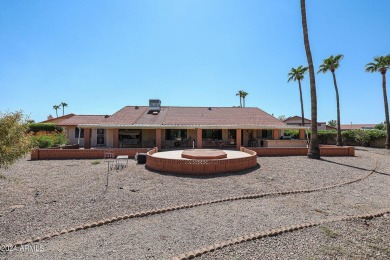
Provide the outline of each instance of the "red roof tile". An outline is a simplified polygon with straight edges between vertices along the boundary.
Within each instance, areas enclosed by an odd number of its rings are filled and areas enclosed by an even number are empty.
[[[76,126],[80,124],[98,124],[102,122],[105,118],[105,116],[103,115],[75,115],[58,123],[57,124],[57,125],[62,126]]]
[[[349,130],[353,129],[351,130],[360,129],[374,129],[374,127],[378,124],[351,124],[353,125],[349,124],[343,124],[341,125],[340,126],[341,130]]]
[[[223,107],[162,107],[158,114],[149,113],[149,107],[141,106],[128,106],[123,108],[111,116],[102,120],[99,124],[101,126],[153,126],[157,127],[170,126],[239,126],[261,126],[286,127],[287,125],[281,121],[259,109],[260,108],[245,108]],[[89,124],[85,122],[80,122],[80,124]]]
[[[223,107],[170,107],[163,122],[164,125],[189,125],[220,126],[227,125],[248,126],[252,125],[273,126],[278,126],[285,127],[286,124],[272,116],[257,108],[245,108]]]
[[[53,123],[57,124],[69,118],[74,116],[76,114],[70,113],[72,114],[69,114],[62,116],[46,120],[41,122],[42,123]]]
[[[111,116],[104,120],[104,124],[111,125],[129,125],[136,124],[137,120],[145,113],[148,111],[148,107],[142,106],[126,106],[120,110],[115,113]]]

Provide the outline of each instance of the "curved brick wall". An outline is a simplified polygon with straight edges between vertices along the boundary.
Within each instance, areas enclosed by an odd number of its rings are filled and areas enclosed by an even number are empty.
[[[186,174],[197,175],[210,175],[220,173],[236,172],[256,167],[257,165],[257,154],[253,151],[245,148],[241,148],[241,151],[247,153],[251,155],[250,157],[230,159],[206,160],[193,160],[173,159],[157,158],[152,155],[156,152],[156,148],[152,150],[147,153],[147,158],[146,167],[149,169],[161,172],[170,173]]]

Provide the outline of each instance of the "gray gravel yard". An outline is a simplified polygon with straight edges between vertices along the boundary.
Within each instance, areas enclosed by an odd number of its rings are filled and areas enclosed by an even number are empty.
[[[8,170],[3,170],[4,178],[0,178],[0,245],[40,236],[116,216],[148,210],[251,194],[319,188],[354,180],[367,175],[377,166],[376,171],[365,179],[354,183],[317,192],[267,196],[255,199],[247,199],[224,202],[184,209],[138,218],[129,219],[66,234],[32,244],[33,250],[14,250],[10,252],[0,252],[0,259],[170,259],[175,256],[223,241],[256,232],[311,221],[317,221],[335,216],[362,214],[390,207],[390,152],[382,149],[359,148],[356,152],[356,157],[324,157],[320,160],[311,160],[304,157],[258,157],[258,169],[236,174],[222,174],[212,177],[194,177],[167,175],[149,171],[132,160],[123,171],[112,171],[109,176],[109,187],[105,188],[107,165],[103,160],[83,160],[29,161],[28,158],[20,160]],[[234,245],[202,255],[200,259],[390,259],[390,215],[370,220],[356,220],[331,223]]]

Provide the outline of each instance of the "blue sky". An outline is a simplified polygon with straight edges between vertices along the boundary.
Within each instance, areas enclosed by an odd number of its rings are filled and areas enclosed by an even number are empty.
[[[53,106],[63,101],[69,104],[64,113],[87,114],[111,114],[127,105],[147,105],[150,98],[162,99],[162,105],[179,106],[239,106],[238,90],[244,90],[249,93],[246,99],[246,107],[258,107],[275,116],[289,116],[300,115],[299,91],[297,82],[287,83],[287,75],[291,68],[307,64],[303,42],[299,0],[245,0],[241,1],[221,0],[122,0],[105,1],[99,0],[58,1],[42,0],[1,0],[0,5],[0,112],[22,110],[36,121],[43,121],[49,114],[56,115]],[[333,54],[344,54],[340,67],[336,72],[340,96],[342,123],[378,123],[384,120],[384,107],[380,73],[365,73],[364,67],[374,56],[390,54],[390,23],[388,18],[389,0],[368,1],[330,0],[307,0],[307,15],[312,53],[316,71],[322,60]],[[336,120],[336,100],[331,74],[317,74],[318,121]],[[309,75],[302,81],[305,115],[310,116]]]

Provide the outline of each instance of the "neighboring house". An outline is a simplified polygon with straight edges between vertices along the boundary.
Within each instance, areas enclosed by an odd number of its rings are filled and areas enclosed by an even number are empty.
[[[359,129],[362,130],[366,130],[375,129],[375,126],[378,124],[343,124],[345,125],[341,125],[341,130],[355,130]]]
[[[291,126],[302,126],[302,117],[298,116],[293,116],[284,120],[284,123]],[[326,122],[317,122],[318,131],[319,130],[337,130],[334,127],[326,125]],[[311,127],[311,120],[304,118],[305,127]]]
[[[42,122],[43,123],[54,123],[56,124],[60,122],[64,121],[64,120],[74,116],[76,114],[69,114],[67,115],[66,115],[55,118],[50,115],[49,115],[47,120]]]
[[[78,143],[86,148],[101,146],[118,148],[127,147],[153,147],[166,148],[178,146],[185,147],[192,147],[194,140],[196,148],[230,146],[234,147],[247,146],[260,146],[263,140],[270,140],[279,139],[285,129],[300,129],[300,140],[305,138],[305,127],[288,125],[258,108],[224,107],[188,107],[160,106],[160,100],[150,100],[150,106],[126,106],[110,116],[96,115],[74,115],[56,123],[64,127],[71,144]]]

